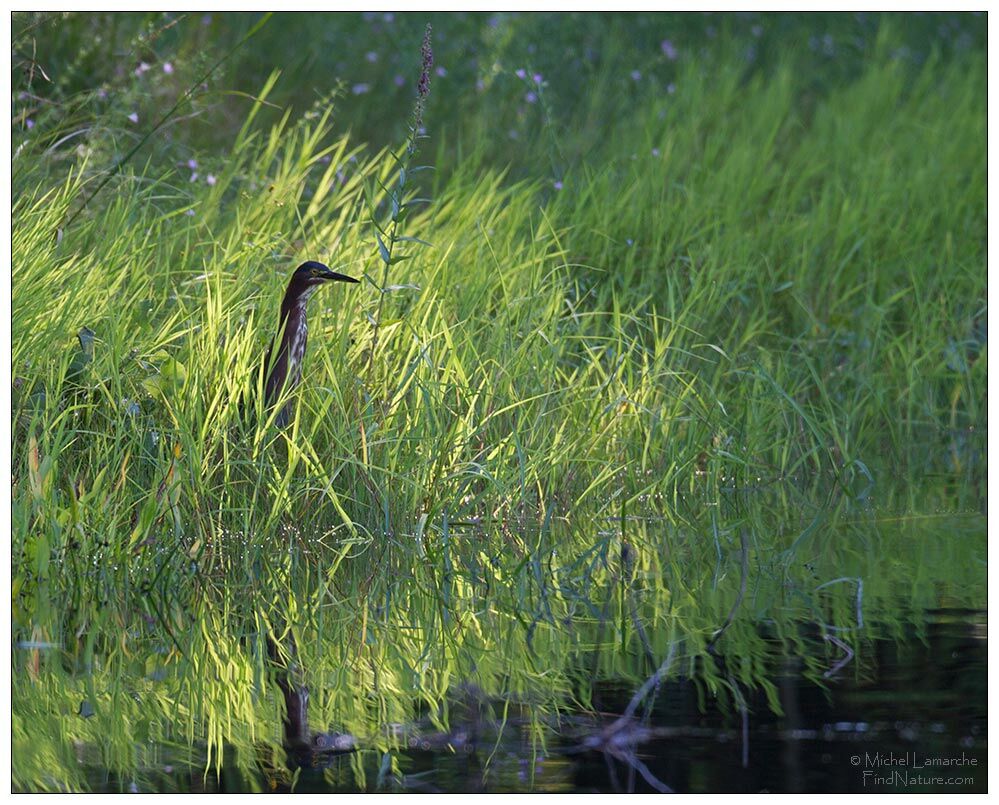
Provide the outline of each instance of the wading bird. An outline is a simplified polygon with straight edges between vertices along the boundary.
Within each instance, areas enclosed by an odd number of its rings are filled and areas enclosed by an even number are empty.
[[[264,367],[270,371],[265,384],[265,400],[268,410],[278,402],[284,392],[292,391],[300,382],[308,335],[306,306],[309,298],[320,285],[330,281],[357,283],[357,279],[333,271],[321,262],[307,261],[298,267],[293,273],[281,304],[278,336],[281,340],[276,357],[271,358],[275,347],[273,340],[266,357]],[[275,421],[279,427],[285,427],[290,419],[291,403],[286,403],[277,416]]]

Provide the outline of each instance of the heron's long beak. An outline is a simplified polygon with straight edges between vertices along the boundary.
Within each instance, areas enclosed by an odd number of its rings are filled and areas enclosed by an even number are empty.
[[[358,279],[351,277],[347,275],[335,272],[329,269],[326,269],[318,274],[320,278],[326,281],[340,281],[352,283],[359,283]]]

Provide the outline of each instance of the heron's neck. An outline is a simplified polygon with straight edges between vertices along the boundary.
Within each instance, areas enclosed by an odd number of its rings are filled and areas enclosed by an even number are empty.
[[[311,287],[304,290],[286,294],[282,302],[281,309],[281,322],[283,323],[291,317],[306,319],[306,309],[308,300],[316,289]]]

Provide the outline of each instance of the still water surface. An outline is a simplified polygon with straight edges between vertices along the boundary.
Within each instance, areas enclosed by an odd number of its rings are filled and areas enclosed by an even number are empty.
[[[716,510],[699,527],[668,527],[655,518],[627,525],[626,538],[609,528],[599,576],[591,539],[580,549],[556,533],[548,566],[523,570],[529,586],[521,587],[504,559],[436,579],[449,590],[449,607],[430,633],[413,611],[424,599],[387,596],[408,582],[396,580],[362,626],[366,644],[344,646],[358,626],[346,617],[322,626],[324,637],[298,643],[310,693],[309,728],[317,740],[352,751],[287,753],[282,740],[282,707],[266,668],[259,644],[245,634],[230,644],[192,633],[182,660],[150,621],[145,642],[125,643],[113,664],[73,667],[38,646],[15,646],[12,755],[15,790],[170,791],[654,792],[983,792],[987,790],[985,516],[971,508],[958,514],[897,517],[857,510],[852,504],[820,521],[808,510],[785,532],[770,531],[743,508],[731,524]],[[222,655],[217,665],[201,663],[198,652]],[[233,669],[230,680],[206,669]],[[431,675],[446,663],[451,677]],[[436,699],[424,685],[438,684]]]
[[[663,684],[648,722],[632,725],[633,752],[660,784],[678,792],[983,792],[987,791],[986,612],[945,610],[928,613],[924,631],[902,645],[892,640],[871,641],[858,653],[857,664],[821,686],[796,674],[792,662],[776,680],[784,715],[774,714],[763,695],[749,696],[746,733],[740,715],[701,707],[697,683],[688,679]],[[411,791],[423,792],[653,792],[658,790],[613,749],[586,748],[586,741],[609,727],[627,705],[632,691],[604,685],[595,702],[599,713],[563,717],[561,728],[550,735],[544,751],[533,751],[527,727],[508,715],[506,727],[501,727],[502,701],[486,703],[492,718],[454,725],[450,748],[430,731],[412,748],[397,754],[404,777],[377,783],[384,758],[372,751],[316,757],[316,766],[298,772],[295,792]],[[235,792],[261,790],[291,790],[288,774],[274,769],[251,781],[234,770],[204,776],[203,767],[182,769],[164,756],[161,767],[142,769],[143,789],[162,791]],[[94,791],[141,790],[134,780],[115,779],[98,767],[89,767],[86,774]],[[368,786],[357,787],[356,763],[364,765]]]

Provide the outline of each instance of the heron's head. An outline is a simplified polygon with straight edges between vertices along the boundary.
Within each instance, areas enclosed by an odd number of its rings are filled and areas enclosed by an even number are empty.
[[[307,261],[297,268],[292,277],[292,283],[297,284],[305,288],[310,288],[331,281],[340,281],[352,283],[356,283],[360,280],[332,271],[327,265],[314,261]]]
[[[327,266],[321,263],[313,261],[308,261],[299,266],[292,275],[285,296],[283,306],[290,306],[304,305],[319,286],[332,281],[340,281],[352,283],[356,283],[360,280],[333,271]]]

